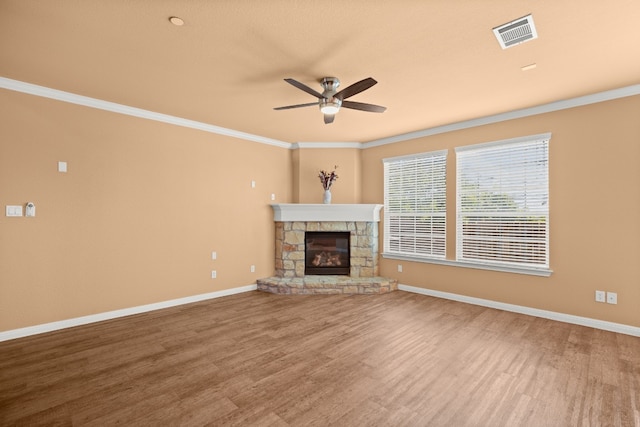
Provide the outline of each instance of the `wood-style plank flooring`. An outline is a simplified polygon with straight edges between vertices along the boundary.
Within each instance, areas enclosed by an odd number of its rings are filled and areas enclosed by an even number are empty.
[[[640,338],[403,292],[372,296],[285,296],[252,292],[0,343],[0,425],[142,426],[146,425],[293,426],[640,426]]]

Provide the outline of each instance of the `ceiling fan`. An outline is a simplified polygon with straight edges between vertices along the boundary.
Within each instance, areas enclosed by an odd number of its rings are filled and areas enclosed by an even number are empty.
[[[321,111],[324,115],[324,123],[328,124],[333,122],[336,114],[341,107],[364,111],[381,113],[385,111],[387,107],[364,103],[351,101],[347,101],[346,99],[368,89],[378,82],[370,77],[366,78],[347,87],[337,92],[340,83],[339,79],[335,77],[324,77],[320,83],[323,89],[322,94],[305,85],[291,78],[283,79],[288,83],[318,98],[318,102],[292,105],[274,108],[274,110],[283,110],[318,105]]]

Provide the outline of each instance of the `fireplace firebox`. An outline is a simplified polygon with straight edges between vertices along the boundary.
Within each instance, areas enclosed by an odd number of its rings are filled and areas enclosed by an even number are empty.
[[[350,275],[350,232],[305,232],[305,275]]]

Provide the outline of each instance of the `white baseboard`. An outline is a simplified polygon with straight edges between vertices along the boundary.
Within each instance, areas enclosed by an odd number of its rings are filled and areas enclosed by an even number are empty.
[[[629,335],[640,337],[640,328],[628,325],[577,316],[516,305],[499,302],[456,294],[411,286],[399,284],[398,289],[404,291],[446,299],[476,305],[543,318],[568,323]]]
[[[127,316],[206,300],[257,290],[257,285],[253,284],[245,286],[151,304],[112,311],[60,321],[12,330],[0,332],[0,342],[78,326]],[[640,337],[640,328],[628,325],[543,310],[450,293],[422,288],[399,284],[397,289],[404,291],[497,309],[584,326],[633,336]]]
[[[7,331],[0,332],[0,342],[29,336],[58,330],[103,321],[147,312],[216,298],[257,290],[257,284],[203,294],[134,307],[106,312],[70,319]]]

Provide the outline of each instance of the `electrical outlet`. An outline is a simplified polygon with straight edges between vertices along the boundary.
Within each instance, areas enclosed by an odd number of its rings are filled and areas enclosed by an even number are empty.
[[[617,293],[613,292],[607,292],[606,295],[606,302],[609,304],[617,304]]]
[[[214,250],[211,254],[211,258],[212,260],[216,260],[217,258],[217,252],[215,251]]]
[[[397,271],[399,272],[403,272],[403,266],[400,264],[398,264],[397,267]]]
[[[214,270],[212,270],[211,273],[211,277],[212,279],[216,279],[217,277],[217,272]]]
[[[255,272],[255,265],[251,265],[250,268],[250,272],[253,273]]]
[[[598,302],[604,303],[605,301],[605,291],[601,291],[597,290],[595,292],[595,301]]]
[[[276,196],[273,192],[271,195],[271,200],[274,201],[276,200]]]

